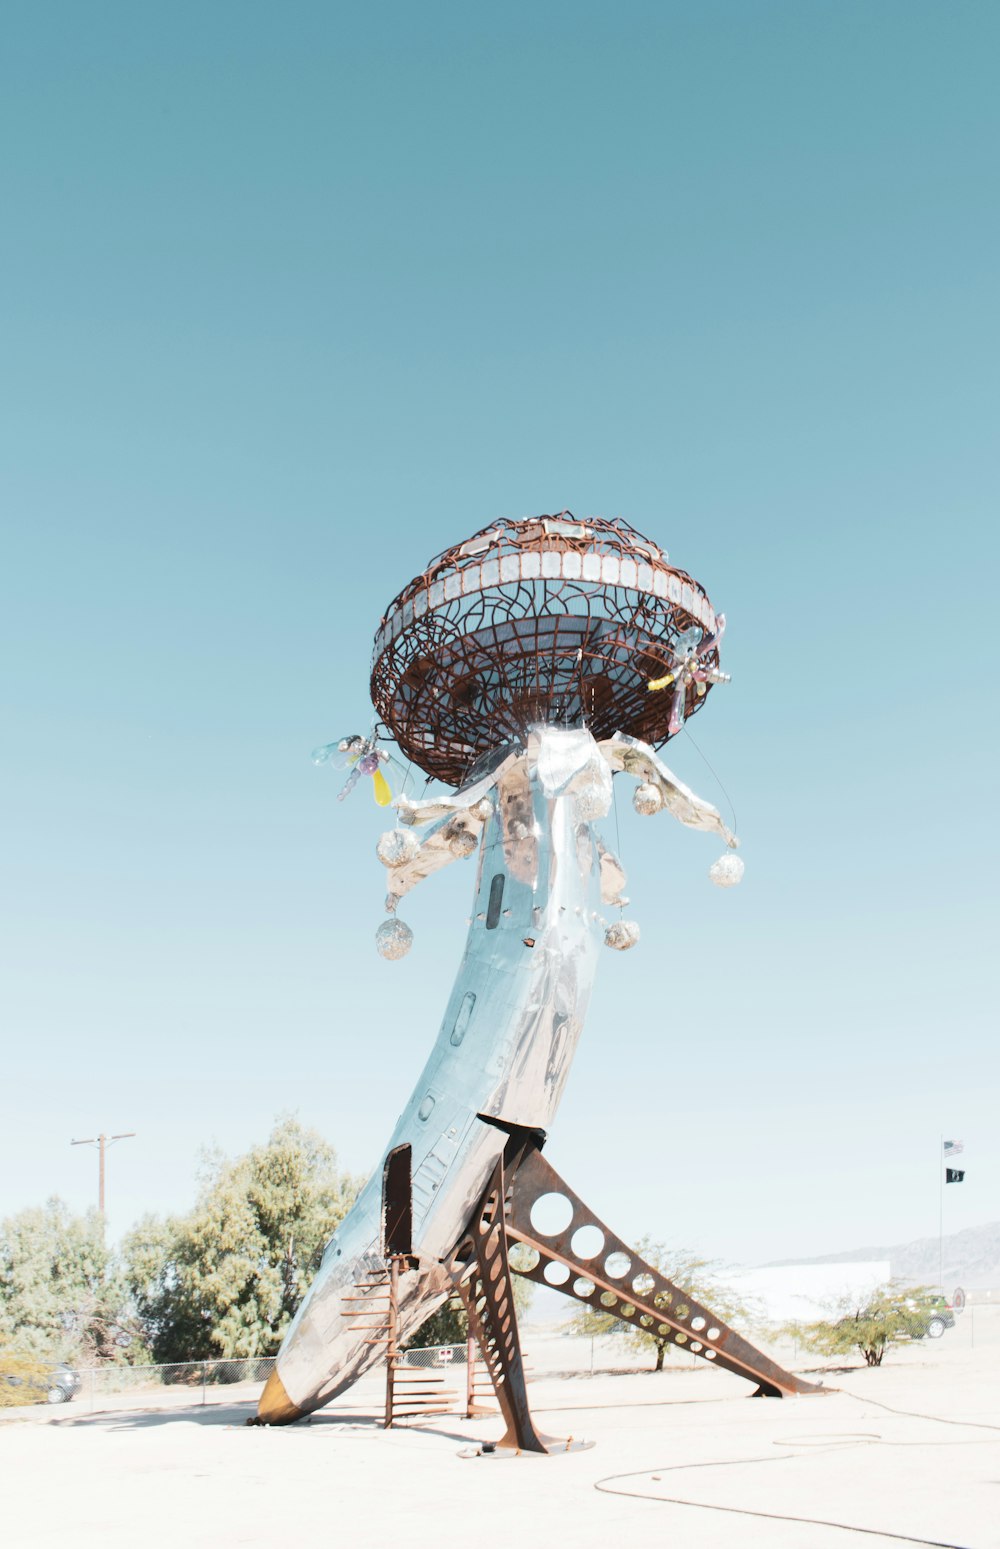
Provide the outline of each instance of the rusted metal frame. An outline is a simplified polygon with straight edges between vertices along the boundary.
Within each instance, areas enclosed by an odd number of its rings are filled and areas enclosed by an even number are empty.
[[[590,1305],[648,1333],[670,1331],[662,1336],[708,1362],[758,1384],[761,1396],[780,1396],[824,1391],[784,1370],[646,1261],[605,1225],[563,1181],[537,1150],[526,1153],[509,1186],[506,1224],[508,1236],[539,1253],[539,1262],[529,1271],[517,1270],[530,1279],[563,1292],[576,1302]],[[571,1203],[573,1215],[566,1229],[550,1237],[539,1233],[531,1224],[531,1208],[542,1194],[561,1194]],[[570,1240],[581,1226],[594,1226],[603,1234],[603,1247],[592,1259],[584,1259],[573,1251]],[[622,1277],[608,1275],[605,1264],[615,1253],[625,1255],[630,1265]],[[571,1272],[562,1284],[545,1278],[545,1263],[559,1263]],[[571,1275],[593,1286],[590,1292],[577,1291]],[[637,1292],[635,1281],[652,1282]]]
[[[467,1341],[466,1376],[466,1397],[465,1418],[469,1419],[485,1417],[495,1413],[494,1409],[484,1406],[481,1400],[488,1385],[490,1396],[495,1397],[492,1380],[488,1368],[484,1368],[480,1375],[480,1359],[478,1342],[474,1334],[470,1331]]]
[[[585,538],[547,534],[543,525],[545,521],[560,520],[578,523],[572,512],[564,511],[553,517],[549,515],[538,516],[529,526],[509,518],[502,518],[479,530],[461,543],[446,549],[429,561],[421,575],[407,584],[388,605],[382,622],[399,607],[412,600],[440,574],[460,566],[462,561],[478,565],[486,555],[497,558],[526,551],[552,549],[563,551],[613,553],[638,549],[651,566],[673,573],[693,586],[698,586],[691,576],[670,562],[665,554],[623,519],[591,517],[580,520],[579,525],[587,527],[589,535]],[[489,537],[494,541],[479,554],[463,553],[475,540]]]
[[[414,1410],[397,1410],[394,1417],[398,1420],[420,1419],[431,1416],[448,1414],[454,1412],[454,1404],[449,1401],[436,1406],[426,1405]]]
[[[454,785],[480,755],[510,736],[521,736],[530,719],[581,718],[600,736],[623,729],[658,746],[669,738],[670,697],[647,694],[648,675],[636,664],[654,648],[668,658],[679,631],[698,621],[673,598],[638,593],[636,588],[560,576],[529,579],[519,576],[486,589],[460,593],[409,624],[383,650],[372,667],[372,695],[383,724],[415,764]],[[701,588],[625,524],[592,519],[586,551],[628,556],[670,573],[701,597]],[[576,546],[539,528],[531,539],[515,524],[490,531],[490,557],[536,549],[541,553]],[[431,574],[443,580],[481,559],[461,554],[461,545],[444,553],[390,605],[389,614],[430,585]],[[584,645],[580,663],[572,640],[580,626],[563,624],[561,619],[595,621],[598,598],[601,617],[611,628],[600,650]],[[584,659],[608,682],[608,703],[588,702]],[[701,697],[690,686],[685,709],[689,717],[703,707],[711,684]],[[477,684],[473,704],[454,691],[471,679]],[[405,681],[417,661],[427,662],[426,674]],[[540,621],[559,613],[558,628],[544,631]],[[509,640],[500,637],[504,627],[513,631]]]
[[[523,632],[517,627],[530,618],[537,627],[536,598],[531,582],[519,581],[501,585],[490,599],[490,609],[487,615],[483,596],[483,610],[486,620],[480,629],[490,628],[494,635],[494,653],[490,661],[506,691],[506,703],[503,693],[498,692],[495,703],[491,708],[494,726],[501,725],[516,736],[523,736],[525,729],[523,717],[514,712],[514,708],[527,697],[532,682],[538,682],[538,649],[537,628]],[[513,640],[502,640],[499,630],[505,625],[514,630]],[[529,641],[535,648],[534,674],[526,667],[530,657]],[[518,669],[512,679],[508,666]]]
[[[394,1416],[394,1394],[395,1370],[398,1360],[398,1306],[399,1256],[394,1254],[390,1261],[389,1302],[387,1330],[386,1369],[386,1387],[384,1428],[391,1428]]]
[[[506,670],[506,657],[495,623],[485,619],[474,626],[475,640],[474,650],[463,653],[463,659],[456,664],[461,667],[458,682],[474,675],[487,693],[491,685],[484,677],[485,671],[496,672],[497,688],[484,705],[459,707],[449,695],[450,710],[446,713],[458,731],[474,742],[481,740],[484,710],[492,719],[492,725],[496,725],[496,705],[516,698],[516,689]],[[442,697],[449,694],[447,681],[439,692]],[[467,632],[463,639],[469,639],[468,621],[462,621]],[[491,643],[483,636],[494,636]]]
[[[475,1371],[476,1341],[471,1331],[467,1338],[466,1367],[466,1405],[465,1418],[472,1418],[475,1404]]]
[[[368,1345],[380,1344],[384,1341],[388,1326],[389,1298],[390,1294],[387,1276],[376,1281],[358,1282],[354,1289],[362,1294],[354,1295],[345,1292],[341,1298],[344,1316],[356,1320],[348,1325],[349,1331],[363,1333],[369,1336],[364,1342]]]
[[[389,1429],[398,1420],[418,1417],[427,1414],[446,1413],[453,1407],[457,1394],[443,1386],[443,1379],[433,1374],[405,1367],[398,1342],[398,1288],[400,1275],[415,1263],[412,1255],[394,1254],[389,1259],[389,1307],[387,1321],[369,1343],[386,1343],[386,1386],[383,1428]]]
[[[380,1244],[382,1255],[388,1267],[387,1306],[381,1316],[385,1319],[371,1343],[379,1342],[384,1335],[386,1346],[386,1383],[384,1428],[391,1428],[394,1420],[410,1413],[415,1403],[421,1404],[421,1393],[431,1392],[425,1378],[423,1390],[416,1390],[409,1379],[400,1376],[401,1355],[399,1348],[399,1282],[401,1274],[417,1264],[412,1252],[412,1149],[408,1143],[389,1150],[383,1165],[380,1229]],[[402,1399],[397,1397],[396,1382],[401,1382]],[[372,1282],[370,1290],[382,1289],[377,1282]],[[379,1316],[379,1309],[374,1309],[370,1316]]]
[[[467,1384],[465,1418],[470,1419],[488,1417],[497,1413],[495,1398],[491,1382],[487,1374],[484,1381],[470,1380]]]
[[[515,697],[516,687],[506,673],[503,646],[497,634],[498,621],[486,613],[485,598],[479,597],[479,606],[460,619],[442,619],[443,608],[436,610],[433,624],[428,625],[426,618],[414,623],[408,632],[409,649],[397,663],[389,662],[401,680],[405,674],[408,658],[417,659],[424,654],[434,661],[433,676],[442,680],[440,687],[431,686],[430,690],[437,699],[446,695],[448,678],[458,676],[459,680],[476,671],[481,676],[484,662],[496,671],[509,700]],[[463,731],[466,720],[471,724],[467,736],[481,736],[482,719],[472,711],[456,712],[453,706],[448,715],[453,730]],[[460,647],[471,632],[477,636],[474,657],[482,657],[482,662],[474,661]],[[446,623],[451,623],[455,633],[446,643],[442,637]],[[382,666],[390,655],[395,655],[400,642],[396,641],[379,662]],[[481,637],[485,634],[493,634],[493,643]],[[525,598],[521,608],[526,608],[529,599]],[[517,583],[516,590],[522,589],[522,583]],[[420,686],[426,691],[427,683]]]
[[[474,1212],[468,1236],[459,1249],[452,1275],[465,1307],[471,1329],[479,1345],[507,1430],[500,1445],[522,1451],[545,1453],[548,1449],[534,1428],[530,1414],[513,1297],[512,1276],[508,1260],[504,1204],[505,1180],[503,1157],[497,1163],[478,1210]],[[468,1274],[468,1259],[473,1263],[472,1275]]]

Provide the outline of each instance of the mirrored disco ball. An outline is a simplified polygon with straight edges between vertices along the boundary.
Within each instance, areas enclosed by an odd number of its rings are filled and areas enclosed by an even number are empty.
[[[573,797],[576,815],[579,820],[589,822],[605,817],[610,810],[611,800],[603,786],[596,781],[585,785],[573,792]]]
[[[388,960],[394,960],[404,957],[409,951],[413,942],[413,933],[409,926],[397,918],[391,918],[384,921],[377,930],[375,940],[377,950],[382,957]]]
[[[388,868],[396,868],[414,859],[420,848],[419,838],[412,831],[393,829],[382,834],[376,845],[376,854],[381,863]]]
[[[727,852],[713,863],[709,870],[709,878],[718,887],[733,887],[740,883],[744,875],[745,867],[743,860],[731,852]]]
[[[632,797],[634,810],[640,815],[654,815],[662,809],[663,799],[660,790],[656,785],[649,783],[643,783],[636,787]]]
[[[636,945],[640,938],[640,928],[637,922],[622,920],[608,926],[605,933],[605,944],[614,950],[625,951]]]

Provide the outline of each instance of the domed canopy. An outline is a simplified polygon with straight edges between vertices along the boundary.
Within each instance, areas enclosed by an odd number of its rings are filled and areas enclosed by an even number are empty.
[[[392,601],[375,638],[371,683],[372,702],[391,736],[420,769],[450,785],[460,785],[482,754],[523,738],[530,724],[586,725],[598,740],[620,731],[659,747],[671,736],[672,694],[649,690],[649,684],[667,676],[693,641],[701,642],[704,668],[718,666],[718,620],[702,587],[668,561],[668,554],[620,519],[588,518],[580,523],[565,511],[558,516],[498,521],[439,556]],[[687,682],[682,709],[688,716],[699,709],[712,682]]]

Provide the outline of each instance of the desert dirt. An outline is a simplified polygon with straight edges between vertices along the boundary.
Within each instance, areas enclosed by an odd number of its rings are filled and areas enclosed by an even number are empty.
[[[592,1440],[593,1448],[550,1457],[461,1457],[473,1444],[500,1439],[499,1419],[438,1415],[383,1431],[379,1422],[383,1387],[374,1375],[310,1421],[283,1428],[247,1428],[259,1388],[231,1390],[202,1404],[177,1391],[105,1401],[110,1407],[92,1414],[82,1407],[6,1411],[0,1427],[0,1538],[11,1549],[71,1543],[89,1549],[320,1544],[405,1542],[420,1548],[455,1539],[491,1549],[509,1545],[607,1545],[631,1540],[694,1549],[830,1549],[910,1543],[1000,1549],[1000,1307],[981,1309],[941,1339],[892,1352],[879,1370],[778,1355],[828,1389],[822,1396],[753,1400],[745,1383],[717,1369],[555,1375],[551,1359],[529,1385],[536,1428],[548,1436]],[[464,1374],[456,1372],[449,1384],[464,1392]]]

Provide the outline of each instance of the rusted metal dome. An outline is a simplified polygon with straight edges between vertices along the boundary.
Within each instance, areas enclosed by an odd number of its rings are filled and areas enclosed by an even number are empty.
[[[434,559],[390,604],[375,638],[371,683],[372,702],[388,733],[422,771],[450,785],[461,785],[481,755],[523,738],[530,724],[586,725],[598,740],[620,731],[659,747],[671,736],[671,695],[648,689],[676,666],[680,637],[701,639],[704,667],[717,667],[719,621],[701,585],[669,562],[666,552],[620,519],[588,518],[581,522],[565,511],[559,515],[497,521]],[[686,685],[682,713],[690,716],[700,708],[712,682],[703,680]]]

